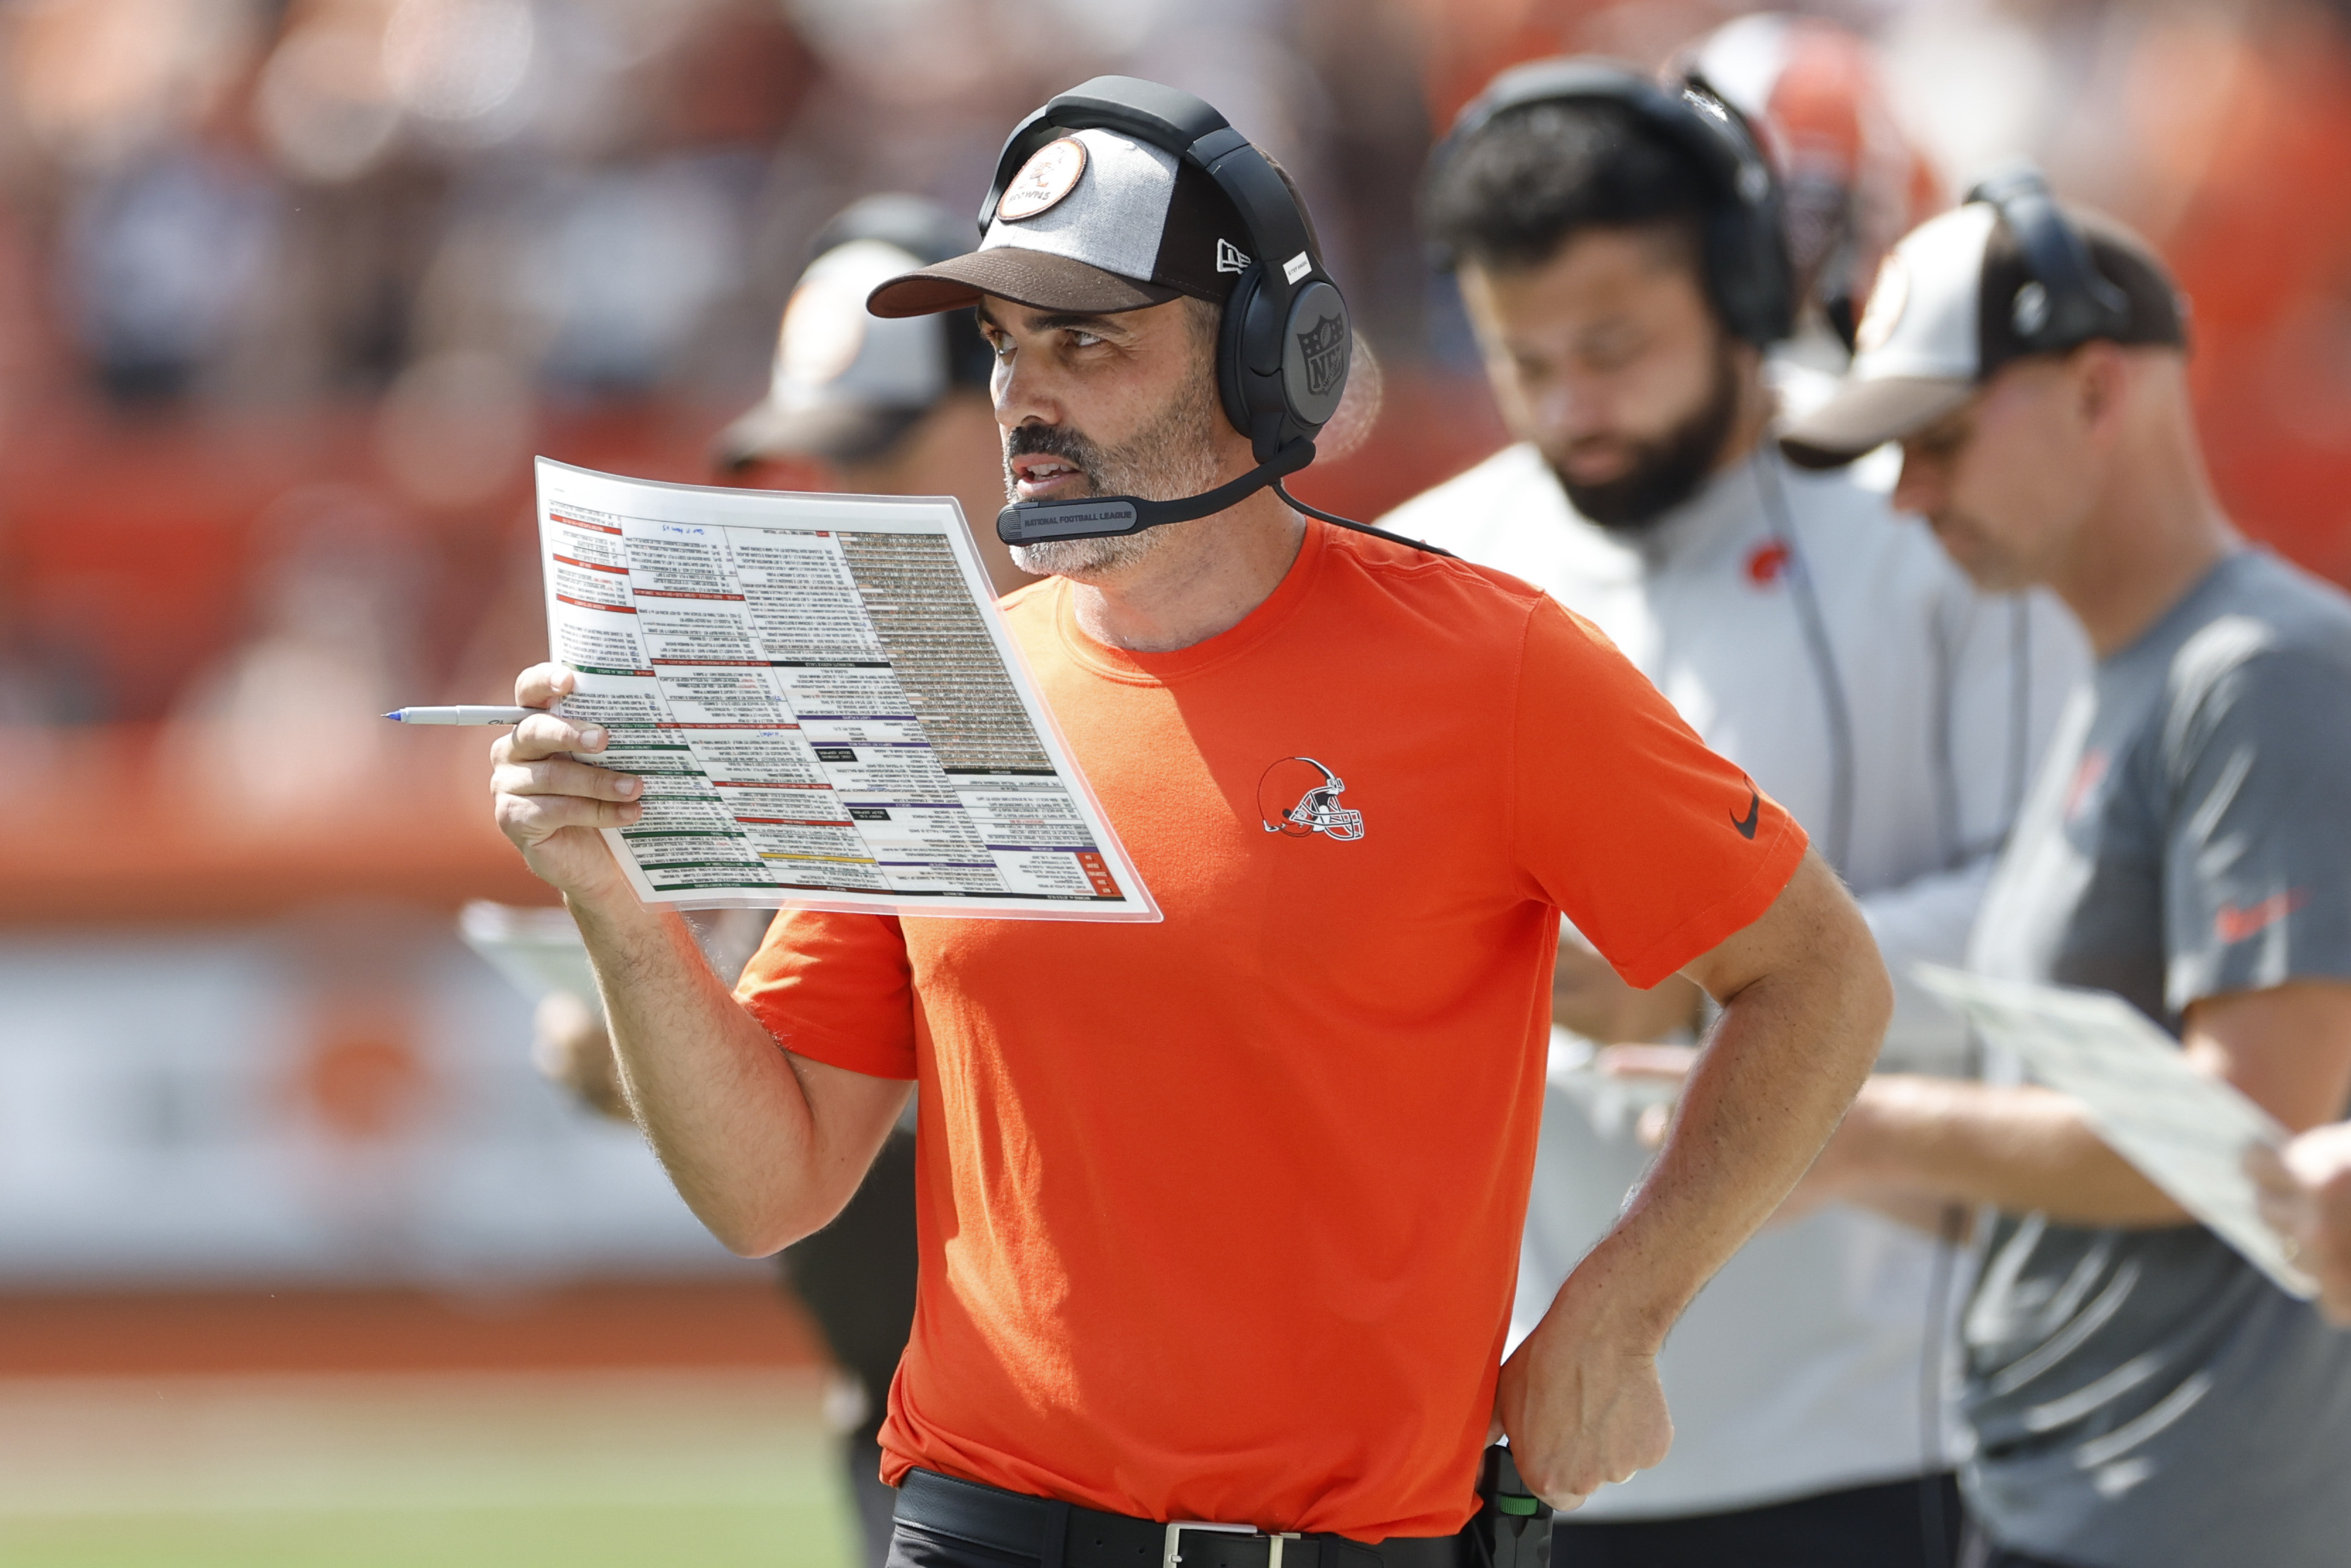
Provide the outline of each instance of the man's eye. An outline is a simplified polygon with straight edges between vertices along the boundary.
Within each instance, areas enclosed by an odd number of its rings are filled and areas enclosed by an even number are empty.
[[[1588,364],[1598,370],[1611,370],[1620,368],[1631,362],[1639,356],[1644,345],[1636,337],[1629,334],[1608,334],[1595,337],[1585,343],[1583,358]]]
[[[1071,329],[1070,335],[1073,346],[1081,348],[1091,347],[1104,340],[1100,336],[1081,329]]]

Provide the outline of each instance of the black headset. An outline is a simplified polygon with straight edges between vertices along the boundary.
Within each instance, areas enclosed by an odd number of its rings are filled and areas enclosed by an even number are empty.
[[[1290,507],[1344,527],[1394,539],[1395,536],[1314,509],[1290,497],[1280,481],[1313,461],[1315,437],[1339,407],[1352,356],[1353,325],[1343,295],[1325,269],[1301,204],[1280,172],[1213,107],[1189,93],[1139,78],[1102,75],[1054,98],[1022,121],[1007,140],[977,221],[984,236],[1004,193],[1036,151],[1075,130],[1105,129],[1165,151],[1204,172],[1234,206],[1249,244],[1246,264],[1224,304],[1216,358],[1221,406],[1234,427],[1250,438],[1258,467],[1207,493],[1176,502],[1109,496],[1014,504],[998,516],[998,536],[1008,544],[1116,536],[1214,514],[1270,484]]]
[[[1336,411],[1343,388],[1352,342],[1349,314],[1340,290],[1324,269],[1304,214],[1280,172],[1212,106],[1189,93],[1138,78],[1102,75],[1053,99],[1021,122],[1007,140],[977,224],[985,235],[1002,194],[1032,154],[1060,136],[1085,128],[1114,131],[1173,154],[1202,171],[1233,204],[1249,240],[1249,258],[1226,303],[1217,356],[1218,388],[1228,420],[1251,441],[1261,464],[1295,441],[1311,441]],[[1332,367],[1330,338],[1334,331],[1337,360]],[[1310,352],[1322,361],[1310,375]]]
[[[2126,293],[2095,268],[2085,240],[2060,207],[2043,172],[2028,162],[2013,164],[1981,180],[1967,193],[1967,203],[1982,202],[1994,207],[2014,238],[2031,281],[2019,290],[2011,308],[2011,323],[2020,342],[2036,353],[2063,353],[2095,338],[2118,336],[2128,327],[2131,311]]]
[[[1709,298],[1731,333],[1760,347],[1782,340],[1792,330],[1796,307],[1793,274],[1784,238],[1779,182],[1743,117],[1695,72],[1670,88],[1625,67],[1589,58],[1555,58],[1531,62],[1504,71],[1462,110],[1430,160],[1433,178],[1468,141],[1500,115],[1540,103],[1593,101],[1617,104],[1687,156],[1699,168],[1715,196],[1703,217],[1703,277]]]

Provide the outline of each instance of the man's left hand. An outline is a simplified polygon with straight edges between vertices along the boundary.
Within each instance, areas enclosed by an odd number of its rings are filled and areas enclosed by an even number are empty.
[[[2321,1310],[2337,1325],[2351,1328],[2351,1123],[2320,1126],[2291,1141],[2282,1155],[2266,1149],[2255,1149],[2246,1164],[2257,1184],[2262,1214],[2291,1245],[2296,1263],[2319,1281]]]
[[[1502,1367],[1497,1391],[1495,1423],[1509,1437],[1519,1473],[1539,1496],[1561,1510],[1574,1510],[1603,1485],[1619,1481],[1664,1459],[1674,1432],[1656,1364],[1657,1346],[1594,1321],[1580,1309],[1583,1301],[1606,1296],[1602,1289],[1578,1292],[1573,1285]]]

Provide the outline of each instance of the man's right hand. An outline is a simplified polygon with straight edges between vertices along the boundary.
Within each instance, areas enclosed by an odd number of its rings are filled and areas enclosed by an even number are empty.
[[[568,896],[594,897],[629,892],[626,877],[596,830],[630,825],[642,816],[642,781],[634,776],[576,760],[574,754],[602,752],[610,741],[604,727],[548,713],[528,718],[492,747],[492,785],[497,825],[522,852],[530,870]],[[544,663],[526,670],[516,680],[517,706],[545,709],[573,691],[577,677],[564,666]]]

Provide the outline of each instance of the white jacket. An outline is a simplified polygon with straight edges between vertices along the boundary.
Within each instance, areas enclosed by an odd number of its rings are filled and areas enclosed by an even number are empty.
[[[1907,978],[1916,959],[1959,963],[1995,852],[2067,693],[2088,669],[2087,648],[2071,617],[2049,597],[1988,598],[1974,591],[1917,519],[1892,513],[1881,473],[1806,474],[1764,454],[1715,477],[1698,496],[1642,534],[1611,535],[1579,517],[1535,448],[1520,444],[1395,510],[1382,526],[1524,578],[1600,625],[1701,736],[1792,812],[1856,894],[1896,981],[1897,1007],[1880,1059],[1888,1069],[1965,1072],[1964,1030]],[[1921,1387],[1943,1374],[1935,1241],[1871,1213],[1836,1205],[1755,1238],[1703,1292],[1673,1333],[1660,1364],[1677,1437],[1666,1462],[1594,1497],[1578,1518],[1654,1518],[1726,1511],[1917,1475],[1949,1462]],[[1573,1066],[1582,1044],[1555,1030],[1552,1074],[1522,1256],[1512,1343],[1531,1331],[1579,1258],[1610,1228],[1646,1161],[1628,1114]]]

